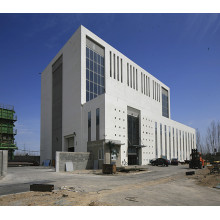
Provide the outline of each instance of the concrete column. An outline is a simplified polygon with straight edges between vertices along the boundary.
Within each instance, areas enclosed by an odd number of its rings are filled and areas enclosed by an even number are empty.
[[[1,176],[6,176],[7,172],[8,162],[8,151],[6,150],[2,150],[4,151],[0,151],[0,156],[1,154],[0,159],[0,168]]]

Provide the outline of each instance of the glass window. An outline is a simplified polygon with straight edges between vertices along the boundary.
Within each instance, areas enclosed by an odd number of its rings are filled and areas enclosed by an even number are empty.
[[[168,94],[168,90],[167,90],[162,87],[162,116],[169,118],[169,105]]]
[[[129,64],[127,62],[127,84],[129,87]]]
[[[111,50],[110,53],[110,77],[112,77],[112,59]]]
[[[122,58],[121,61],[121,84],[123,81],[123,67]]]
[[[86,101],[88,101],[92,99],[97,97],[97,95],[100,95],[104,93],[105,89],[105,80],[104,61],[104,57],[95,52],[91,49],[88,47],[86,47],[86,52],[87,56],[86,63],[86,91],[89,93],[86,93]],[[103,89],[99,89],[98,90],[99,86],[103,86]],[[88,58],[89,55],[89,60]]]

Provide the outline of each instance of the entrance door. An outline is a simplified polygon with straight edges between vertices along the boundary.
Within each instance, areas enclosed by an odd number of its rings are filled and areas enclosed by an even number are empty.
[[[135,116],[128,115],[127,120],[128,118],[128,165],[137,165],[139,161],[138,160],[138,149],[136,148],[139,144],[139,117],[135,117]]]
[[[67,139],[68,148],[68,152],[74,152],[74,137],[71,137]]]

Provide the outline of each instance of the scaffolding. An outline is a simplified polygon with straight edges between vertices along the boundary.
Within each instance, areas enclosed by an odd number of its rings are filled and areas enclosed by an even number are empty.
[[[14,124],[17,120],[17,116],[15,115],[14,106],[0,104],[0,150],[8,150],[9,154],[9,159],[13,159],[14,152],[17,148],[18,149],[15,142],[14,143],[15,138],[14,138],[17,133],[17,131],[18,130],[14,129]]]

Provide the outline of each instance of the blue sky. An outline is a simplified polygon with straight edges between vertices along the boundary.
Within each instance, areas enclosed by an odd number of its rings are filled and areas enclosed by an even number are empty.
[[[24,148],[39,151],[40,145],[40,74],[51,60],[81,24],[93,32],[164,83],[171,88],[171,118],[177,121],[196,128],[205,133],[207,127],[212,120],[220,120],[220,103],[219,99],[220,91],[220,14],[0,14],[0,83],[0,103],[14,105],[18,118],[16,125],[18,132],[16,139],[19,148]]]

